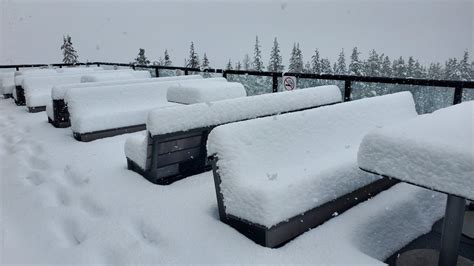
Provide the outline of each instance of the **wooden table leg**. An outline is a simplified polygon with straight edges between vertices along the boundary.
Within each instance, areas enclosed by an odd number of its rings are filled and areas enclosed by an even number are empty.
[[[461,237],[466,202],[465,198],[460,197],[452,195],[448,195],[443,227],[442,233],[440,254],[438,264],[440,266],[451,266],[456,265],[458,256],[458,250]]]

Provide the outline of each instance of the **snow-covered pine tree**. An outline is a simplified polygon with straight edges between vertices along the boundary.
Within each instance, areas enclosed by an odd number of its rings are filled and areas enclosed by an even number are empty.
[[[360,53],[357,49],[357,47],[354,47],[352,51],[350,64],[349,65],[349,69],[348,71],[350,75],[363,76],[364,74],[363,64],[362,63],[359,58]]]
[[[63,52],[63,63],[68,64],[73,64],[78,63],[78,57],[77,53],[74,48],[72,44],[71,38],[68,34],[67,36],[63,36],[63,46],[62,44],[61,49]]]
[[[172,62],[171,60],[168,52],[167,49],[165,49],[164,54],[164,58],[163,65],[166,66],[172,66]]]
[[[250,70],[251,68],[250,58],[248,54],[247,53],[244,57],[243,62],[243,69],[246,70]]]
[[[204,69],[210,68],[210,63],[206,53],[204,53],[201,67]]]
[[[376,49],[372,49],[369,53],[369,56],[366,62],[365,67],[365,71],[367,76],[381,76],[381,64],[379,56],[375,50]]]
[[[460,75],[461,80],[470,80],[474,77],[471,76],[471,67],[469,63],[469,54],[467,50],[464,53],[463,57],[459,63],[459,67]]]
[[[391,61],[388,56],[385,56],[383,59],[381,69],[381,75],[384,77],[390,77],[392,76],[392,72]]]
[[[189,56],[186,67],[193,68],[199,68],[200,66],[200,62],[198,54],[195,51],[194,44],[195,43],[191,42]]]
[[[269,63],[268,67],[268,71],[276,72],[283,71],[284,67],[282,64],[282,57],[280,54],[280,50],[278,42],[276,37],[275,37],[273,42],[273,46],[271,51]]]
[[[321,61],[318,49],[316,47],[314,54],[311,58],[311,61],[312,73],[320,74],[321,72]]]
[[[233,70],[231,59],[230,58],[226,66],[226,70]]]
[[[307,61],[307,62],[304,67],[303,73],[312,73],[312,69],[310,61]]]
[[[406,77],[406,65],[404,59],[400,56],[399,58],[394,60],[392,66],[392,73],[393,77],[403,78]]]
[[[242,66],[240,61],[238,61],[235,65],[235,70],[242,70]]]
[[[304,68],[303,58],[302,57],[302,53],[299,47],[299,43],[295,43],[292,50],[289,62],[289,65],[288,72],[302,73]]]
[[[472,61],[471,64],[471,80],[474,80],[474,61]]]
[[[431,63],[428,70],[427,77],[430,79],[442,79],[443,77],[443,70],[441,65],[438,61],[438,63]]]
[[[134,62],[137,65],[148,65],[150,62],[147,58],[145,54],[145,49],[141,48],[139,48],[139,52],[137,57]]]
[[[335,64],[335,68],[334,70],[335,74],[346,74],[346,65],[345,58],[344,49],[342,49],[338,57],[338,59],[336,63]]]
[[[412,78],[416,77],[415,76],[415,61],[413,57],[411,56],[410,56],[407,63],[407,70],[406,68],[407,73],[407,77]]]
[[[447,60],[445,64],[445,79],[452,80],[459,80],[461,77],[459,69],[459,66],[456,58],[451,58]]]
[[[330,59],[324,58],[322,59],[321,60],[321,73],[324,74],[331,74],[333,73],[331,68],[331,64],[329,60]]]
[[[426,76],[426,71],[424,67],[420,64],[418,60],[416,60],[414,66],[414,78],[425,78]]]
[[[252,64],[253,69],[257,71],[263,71],[264,69],[263,62],[262,62],[260,46],[258,36],[256,36],[256,40],[254,48],[254,58]]]

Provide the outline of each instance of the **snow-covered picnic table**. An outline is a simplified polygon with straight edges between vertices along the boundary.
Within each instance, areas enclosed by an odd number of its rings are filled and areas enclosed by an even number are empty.
[[[462,228],[466,199],[474,200],[474,101],[471,101],[445,108],[392,126],[377,129],[366,135],[361,143],[358,154],[358,163],[360,168],[366,171],[394,178],[409,183],[448,194],[443,231],[442,242],[439,260],[439,265],[455,265]]]

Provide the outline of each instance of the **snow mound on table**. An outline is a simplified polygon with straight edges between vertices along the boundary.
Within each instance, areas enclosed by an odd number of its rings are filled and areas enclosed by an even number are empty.
[[[85,75],[81,78],[80,82],[84,83],[87,82],[98,82],[112,80],[122,80],[138,78],[151,78],[151,75],[149,71],[144,71],[122,70],[117,70],[112,72],[104,73],[98,73]]]
[[[378,179],[378,176],[366,173],[359,169],[357,163],[357,149],[364,135],[378,126],[399,122],[417,116],[412,96],[408,91],[384,96],[370,98],[297,112],[228,124],[214,128],[209,135],[207,146],[209,155],[216,155],[219,160],[217,164],[222,181],[221,188],[227,213],[249,221],[269,227],[349,193]]]
[[[165,81],[161,82],[118,85],[111,86],[82,88],[79,90],[68,90],[65,97],[70,115],[71,123],[71,127],[74,132],[83,133],[128,126],[141,125],[146,123],[148,111],[158,108],[177,106],[177,103],[171,103],[167,101],[166,96],[168,88],[177,84],[222,82],[223,78],[210,79],[184,80]]]
[[[55,70],[59,73],[66,73],[64,74],[73,73],[85,73],[98,71],[102,71],[104,70],[103,67],[91,66],[87,67],[66,67],[58,68]]]
[[[147,128],[153,135],[157,135],[180,131],[184,131],[196,128],[218,125],[282,112],[286,112],[339,102],[341,101],[341,93],[337,86],[324,86],[289,92],[283,92],[271,94],[267,94],[230,99],[213,102],[196,104],[181,106],[164,110],[155,110],[151,112],[148,117]]]
[[[98,82],[91,82],[70,84],[60,85],[54,86],[52,90],[52,99],[55,100],[64,99],[67,90],[73,88],[78,88],[95,87],[116,85],[125,84],[141,83],[169,81],[178,80],[203,79],[201,75],[188,75],[186,76],[174,76],[170,77],[148,78],[136,78],[120,80],[113,80]]]
[[[51,98],[51,90],[54,85],[76,83],[80,82],[83,73],[76,73],[74,74],[65,74],[46,76],[26,76],[23,80],[22,86],[23,86],[27,106],[35,107],[38,106],[46,106]]]
[[[33,70],[24,70],[16,71],[14,80],[16,86],[21,86],[24,78],[28,76],[43,76],[58,75],[58,73],[53,69],[37,69]]]
[[[46,113],[49,119],[50,119],[54,121],[54,112],[52,102],[48,102],[48,104],[46,106]]]
[[[358,161],[361,168],[393,177],[412,183],[474,200],[474,101],[470,101],[432,112],[404,122],[397,125],[389,126],[371,131],[364,139],[359,150]]]
[[[192,84],[176,86],[171,87],[168,91],[167,97],[168,101],[173,102],[184,104],[189,104],[215,101],[234,98],[242,97],[246,97],[246,91],[244,87],[241,83],[233,82],[227,82],[225,83],[203,84]]]
[[[0,72],[0,94],[11,94],[13,91],[15,87],[14,80],[14,71],[11,71],[7,72]]]

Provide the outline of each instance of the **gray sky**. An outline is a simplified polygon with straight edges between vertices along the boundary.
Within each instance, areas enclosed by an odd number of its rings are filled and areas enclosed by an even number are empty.
[[[315,48],[319,48],[321,55],[329,58],[333,62],[343,47],[348,58],[353,46],[358,46],[364,59],[372,48],[391,57],[413,55],[424,64],[434,61],[444,62],[448,57],[461,57],[464,50],[474,51],[473,30],[474,1],[451,0],[437,1],[420,0],[416,1],[261,1],[124,1],[34,1],[0,0],[0,64],[21,63],[47,63],[60,62],[62,58],[59,48],[62,43],[62,34],[70,34],[81,61],[100,61],[131,62],[140,48],[145,48],[148,58],[152,61],[163,55],[164,49],[168,49],[175,65],[181,65],[188,54],[190,42],[194,41],[196,49],[200,57],[206,52],[213,67],[223,67],[230,57],[234,63],[247,53],[252,57],[255,35],[260,37],[264,61],[267,65],[273,38],[277,37],[281,46],[284,64],[288,65],[289,54],[294,42],[300,42],[305,62],[309,60]]]

